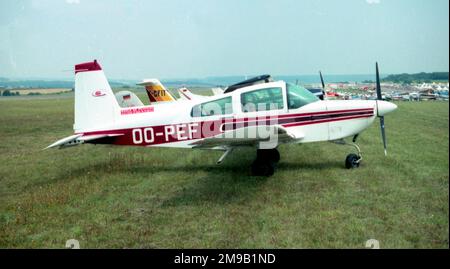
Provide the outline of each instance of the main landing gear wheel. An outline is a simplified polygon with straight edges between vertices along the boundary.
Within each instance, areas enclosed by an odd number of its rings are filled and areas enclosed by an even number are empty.
[[[360,161],[361,157],[356,154],[352,153],[352,154],[347,155],[345,162],[345,165],[347,169],[351,169],[358,168],[359,166]]]
[[[280,155],[277,149],[258,149],[257,152],[257,156],[256,160],[252,163],[251,167],[251,171],[253,176],[270,176],[274,174],[275,170],[275,164],[279,162],[280,158]]]
[[[269,162],[266,162],[258,159],[254,161],[251,166],[251,171],[253,176],[270,176],[274,174],[275,170],[274,164]]]
[[[280,160],[280,154],[278,150],[276,149],[258,149],[257,152],[257,159],[264,160],[266,160],[273,163],[278,163]]]

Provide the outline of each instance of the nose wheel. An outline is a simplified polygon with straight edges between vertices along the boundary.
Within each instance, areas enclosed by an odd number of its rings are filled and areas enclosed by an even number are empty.
[[[352,154],[347,155],[345,162],[345,165],[347,169],[351,169],[358,168],[360,163],[361,157],[356,154],[352,153]]]
[[[347,142],[343,139],[335,141],[332,141],[336,143],[336,144],[353,146],[356,149],[357,153],[358,154],[352,153],[346,156],[345,162],[345,166],[347,169],[351,169],[358,168],[362,159],[361,151],[359,147],[355,142],[356,142],[357,134],[353,139],[352,143]]]
[[[276,163],[278,163],[280,159],[280,155],[277,149],[258,149],[257,152],[257,157],[254,161],[251,166],[251,172],[253,176],[269,176],[273,175],[275,171],[275,167]]]

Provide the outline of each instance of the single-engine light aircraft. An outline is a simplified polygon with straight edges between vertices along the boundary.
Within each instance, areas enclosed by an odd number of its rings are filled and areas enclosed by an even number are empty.
[[[159,96],[156,92],[165,88],[158,80],[149,80],[142,83],[146,88],[150,98],[163,101],[144,106],[133,92],[121,92],[114,94],[99,63],[95,61],[75,65],[75,103],[74,134],[51,144],[46,148],[64,148],[85,143],[154,147],[168,147],[210,149],[225,151],[216,163],[221,163],[234,148],[247,146],[256,148],[257,156],[251,167],[252,175],[269,176],[274,173],[275,165],[281,159],[277,146],[286,143],[303,143],[325,141],[354,146],[357,152],[349,154],[345,160],[345,168],[358,168],[362,159],[361,150],[356,143],[358,135],[367,128],[379,117],[384,151],[386,155],[386,142],[384,122],[384,116],[398,108],[395,104],[381,100],[381,91],[378,66],[376,63],[376,78],[377,100],[321,100],[303,87],[281,81],[274,81],[265,75],[230,86],[217,95],[185,100]],[[353,137],[352,142],[346,142],[344,138]]]

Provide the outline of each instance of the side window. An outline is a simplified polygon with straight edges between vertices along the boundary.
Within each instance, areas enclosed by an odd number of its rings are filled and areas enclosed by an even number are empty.
[[[223,115],[232,114],[232,103],[231,105],[232,100],[231,97],[228,97],[220,99],[204,103],[194,106],[191,112],[191,116],[194,117],[201,117],[217,115]]]
[[[288,108],[290,109],[294,109],[299,108],[307,104],[314,102],[321,100],[320,99],[312,93],[306,89],[298,85],[294,85],[289,83],[287,83],[287,94]]]
[[[241,96],[242,112],[249,112],[262,111],[283,109],[284,105],[283,99],[282,88],[277,87],[275,88],[269,88],[261,89],[249,92],[242,93]]]

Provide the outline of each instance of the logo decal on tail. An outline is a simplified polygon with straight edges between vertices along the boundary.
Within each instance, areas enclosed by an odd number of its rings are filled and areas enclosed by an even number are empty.
[[[96,97],[105,96],[106,94],[104,91],[100,90],[94,90],[92,94],[92,96]]]

